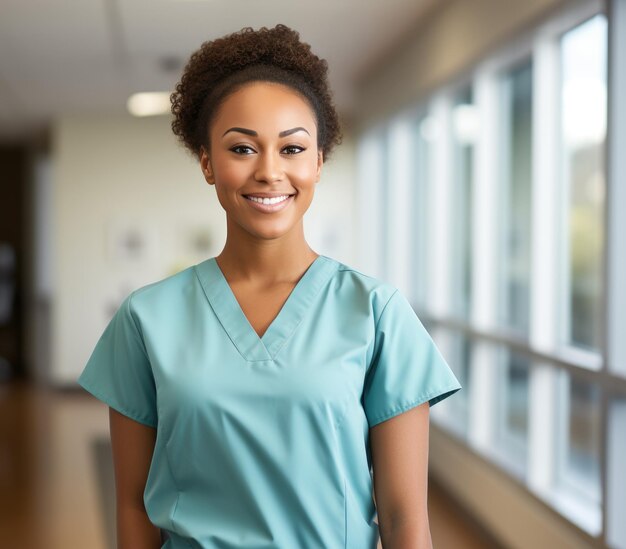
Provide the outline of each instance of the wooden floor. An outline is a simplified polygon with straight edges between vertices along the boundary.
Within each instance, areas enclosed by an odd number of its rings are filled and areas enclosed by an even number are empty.
[[[108,422],[107,407],[83,391],[53,391],[18,382],[0,385],[0,546],[19,549],[113,549],[109,536],[112,532],[110,501],[103,493],[101,467],[94,451],[95,442],[108,436]],[[428,500],[431,532],[435,549],[484,549],[497,547],[438,486],[434,479],[430,479]]]

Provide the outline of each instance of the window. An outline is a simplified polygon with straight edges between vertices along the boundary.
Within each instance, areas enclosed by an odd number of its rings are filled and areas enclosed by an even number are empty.
[[[497,383],[498,399],[498,409],[496,423],[496,434],[498,445],[502,453],[513,467],[523,476],[526,466],[528,427],[529,385],[529,372],[530,364],[526,357],[504,346],[500,346],[498,372],[500,378]]]
[[[418,106],[423,115],[411,119],[410,175],[412,194],[404,207],[414,214],[411,218],[411,293],[421,319],[441,349],[464,389],[433,411],[433,419],[528,488],[528,492],[541,499],[601,543],[608,539],[624,546],[626,529],[623,525],[626,479],[624,472],[626,410],[623,330],[624,290],[624,248],[624,199],[624,125],[622,91],[626,85],[625,38],[611,28],[612,78],[607,79],[609,29],[606,16],[591,4],[567,11],[536,30],[525,46],[517,45],[478,64],[470,82],[444,86]],[[397,225],[398,207],[371,196],[384,219],[383,228]],[[612,2],[612,24],[626,29],[626,4]],[[605,298],[605,256],[609,267],[612,300]],[[607,84],[612,84],[611,125],[607,127]],[[607,144],[612,147],[612,171],[606,169]],[[382,144],[378,146],[380,160],[389,163]],[[612,336],[605,344],[605,314]],[[609,173],[611,200],[605,198]],[[387,134],[395,125],[391,118],[386,124]]]
[[[598,504],[600,503],[600,430],[601,426],[600,389],[598,385],[584,380],[579,380],[565,372],[561,372],[559,392],[562,425],[559,431],[562,437],[559,447],[559,454],[557,483],[560,489],[570,493],[574,497]]]
[[[604,245],[605,143],[607,112],[607,24],[605,15],[597,15],[563,35],[561,42],[561,166],[563,186],[566,198],[563,219],[563,233],[565,237],[563,259],[564,297],[563,295],[562,336],[565,344],[595,351],[601,347],[602,333],[602,270]]]
[[[456,394],[454,399],[447,399],[438,406],[441,410],[438,414],[443,415],[444,409],[448,425],[463,437],[468,437],[469,421],[469,397],[471,390],[471,371],[472,341],[463,332],[450,330],[436,326],[426,320],[424,325],[431,335],[436,344],[441,350],[463,389]]]
[[[502,149],[500,157],[501,204],[499,222],[502,237],[499,253],[500,287],[498,319],[501,324],[525,337],[529,330],[531,230],[532,144],[532,62],[528,60],[503,74],[501,81],[501,102],[500,133],[502,137]]]

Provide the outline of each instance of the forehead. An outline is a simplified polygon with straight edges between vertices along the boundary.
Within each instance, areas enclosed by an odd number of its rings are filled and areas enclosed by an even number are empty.
[[[280,131],[297,126],[302,126],[309,130],[312,136],[315,129],[315,115],[307,100],[289,87],[281,84],[270,82],[253,82],[246,85],[229,95],[220,106],[214,121],[212,129],[216,131],[226,126],[240,126],[261,131],[265,128],[269,131]]]

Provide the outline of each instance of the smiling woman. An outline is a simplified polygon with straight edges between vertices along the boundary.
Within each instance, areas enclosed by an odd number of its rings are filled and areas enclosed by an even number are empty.
[[[462,388],[404,296],[395,287],[311,249],[305,239],[302,220],[313,199],[323,166],[342,136],[327,82],[327,67],[291,29],[280,25],[255,31],[249,28],[204,44],[192,56],[172,97],[173,131],[196,158],[205,181],[214,189],[227,218],[227,240],[221,253],[162,280],[137,289],[125,299],[98,342],[78,382],[108,405],[116,481],[118,548],[218,548],[375,549],[381,536],[384,547],[431,547],[426,506],[429,407]]]
[[[227,215],[228,236],[239,241],[255,238],[274,239],[280,238],[293,240],[295,250],[303,243],[302,220],[312,201],[316,184],[320,178],[323,161],[323,151],[317,147],[317,124],[314,111],[303,97],[286,85],[269,82],[251,82],[231,93],[221,104],[219,110],[214,116],[208,132],[208,146],[201,145],[200,164],[207,182],[215,185],[218,198]],[[246,127],[240,125],[246,120]]]

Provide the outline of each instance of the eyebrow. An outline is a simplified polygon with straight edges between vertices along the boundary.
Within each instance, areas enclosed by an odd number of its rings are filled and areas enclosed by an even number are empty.
[[[255,131],[250,129],[238,127],[233,127],[224,132],[223,136],[230,132],[237,132],[246,134],[252,136],[258,136],[258,133]],[[305,128],[301,127],[297,127],[282,131],[277,135],[280,137],[285,137],[290,135],[298,131],[304,131],[310,135],[310,134]]]

